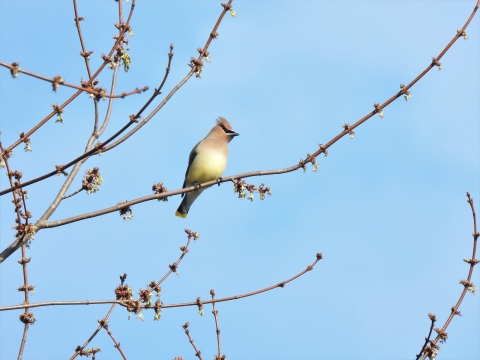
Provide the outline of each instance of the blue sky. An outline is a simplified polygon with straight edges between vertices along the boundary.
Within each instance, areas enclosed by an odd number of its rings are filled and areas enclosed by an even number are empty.
[[[194,204],[185,220],[173,216],[181,197],[141,204],[133,208],[134,220],[124,222],[117,213],[38,232],[29,254],[29,282],[37,287],[31,301],[111,299],[120,274],[128,273],[127,283],[137,292],[154,279],[160,279],[179,255],[185,240],[184,227],[201,234],[181,263],[178,272],[163,283],[162,299],[165,304],[193,301],[199,296],[206,300],[212,287],[219,298],[244,293],[276,284],[302,271],[321,251],[325,258],[310,272],[279,290],[218,305],[223,350],[229,359],[411,359],[419,351],[429,326],[428,313],[435,313],[441,326],[463,290],[458,281],[467,277],[468,267],[461,259],[471,257],[473,224],[464,191],[469,190],[480,210],[480,34],[478,13],[467,30],[468,40],[459,39],[441,61],[443,70],[433,69],[411,89],[412,100],[399,99],[384,110],[385,118],[374,117],[356,130],[355,140],[342,139],[330,148],[328,158],[319,158],[320,170],[246,179],[249,183],[270,185],[273,195],[264,201],[239,200],[228,183],[205,191]],[[105,183],[99,192],[88,196],[83,192],[63,202],[50,220],[59,220],[151,194],[151,184],[162,181],[170,191],[181,187],[190,149],[209,131],[218,115],[227,118],[240,136],[231,142],[226,175],[291,166],[339,133],[344,123],[354,123],[419,74],[462,27],[474,7],[475,1],[234,1],[237,18],[225,17],[210,50],[212,62],[206,65],[200,80],[192,78],[144,128],[116,149],[88,160],[71,189],[76,190],[86,169],[99,166]],[[163,91],[165,95],[189,72],[188,61],[204,44],[222,8],[217,1],[138,1],[131,25],[131,71],[119,75],[117,87],[119,93],[148,85],[150,92],[115,101],[112,118],[103,140],[118,130],[140,108],[163,77],[170,43],[175,45],[171,72]],[[86,74],[74,25],[71,1],[0,1],[0,61],[19,62],[21,68],[47,76],[61,75],[67,82],[78,83]],[[110,319],[110,328],[129,359],[196,358],[181,326],[189,320],[191,334],[206,359],[216,354],[215,326],[209,305],[201,318],[194,307],[164,310],[160,322],[153,321],[153,312],[144,312],[145,321],[127,319],[127,312],[118,307]],[[82,152],[93,125],[93,105],[85,94],[65,110],[63,125],[52,120],[32,136],[32,154],[16,148],[10,166],[23,172],[25,181],[55,169],[53,165],[67,163]],[[38,321],[30,328],[24,359],[65,359],[91,335],[109,306],[41,307],[33,310]],[[75,90],[63,88],[54,93],[49,84],[20,74],[15,81],[4,67],[0,71],[0,124],[2,143],[7,146],[51,112],[51,105],[64,102]],[[468,293],[460,309],[463,316],[454,318],[438,359],[477,359],[480,355],[480,297]],[[118,14],[115,1],[78,1],[83,33],[95,69],[111,45]],[[22,277],[18,252],[0,265],[0,306],[22,303]],[[0,359],[16,358],[23,329],[18,312],[0,312]],[[65,178],[55,177],[29,187],[28,207],[36,220],[47,209]],[[0,242],[2,250],[13,241],[14,216],[10,196],[0,197]],[[97,359],[120,358],[106,332],[101,332],[89,346],[103,349]],[[112,71],[106,70],[99,76],[100,86],[109,87]],[[6,176],[0,177],[1,190],[8,186]],[[480,278],[477,267],[472,281],[478,286]],[[108,102],[100,101],[100,110],[104,115]]]

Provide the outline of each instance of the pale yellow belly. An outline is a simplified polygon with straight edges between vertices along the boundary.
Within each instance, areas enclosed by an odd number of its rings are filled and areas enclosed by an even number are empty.
[[[227,158],[224,154],[217,152],[202,153],[202,155],[198,154],[191,165],[188,176],[187,181],[187,186],[191,186],[196,183],[200,184],[209,181],[217,179],[221,177],[226,167],[227,162]]]

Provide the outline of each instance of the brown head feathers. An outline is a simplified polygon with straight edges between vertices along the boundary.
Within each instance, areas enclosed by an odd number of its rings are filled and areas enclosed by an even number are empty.
[[[216,124],[223,128],[224,131],[231,131],[233,130],[229,122],[224,118],[219,116],[216,120]]]

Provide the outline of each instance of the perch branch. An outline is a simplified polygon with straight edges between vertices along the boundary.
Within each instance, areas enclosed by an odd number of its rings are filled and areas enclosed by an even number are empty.
[[[192,69],[182,81],[174,87],[161,103],[144,119],[133,129],[131,131],[114,143],[107,147],[106,145],[108,144],[122,133],[140,118],[140,115],[153,100],[157,96],[161,93],[160,91],[164,84],[169,73],[172,55],[173,45],[170,46],[169,61],[164,78],[159,88],[155,90],[154,94],[152,96],[136,115],[131,117],[130,121],[111,137],[102,143],[103,147],[101,152],[105,152],[115,147],[127,139],[147,123],[169,100],[189,79],[194,73],[194,69]],[[29,181],[24,182],[23,186],[25,187],[37,182],[58,174],[55,170],[51,172]],[[92,150],[91,152],[85,153],[62,167],[62,171],[73,165],[77,162],[86,157],[96,153],[96,150]],[[214,27],[215,32],[227,10],[225,7]],[[211,35],[202,52],[196,61],[200,61],[204,53],[208,47],[211,41]],[[10,188],[0,192],[0,196],[1,196],[15,189],[15,187]],[[64,105],[63,105],[58,108],[63,109]],[[227,4],[230,5],[232,0]]]

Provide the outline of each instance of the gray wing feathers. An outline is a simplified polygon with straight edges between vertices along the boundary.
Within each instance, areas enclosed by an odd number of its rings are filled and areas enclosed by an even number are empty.
[[[192,150],[189,156],[189,160],[187,169],[185,175],[184,184],[183,182],[182,188],[186,188],[186,184],[187,176],[189,172],[191,165],[193,162],[197,154],[197,148],[200,143],[199,141]],[[185,194],[184,192],[182,195],[182,199],[185,195]]]

